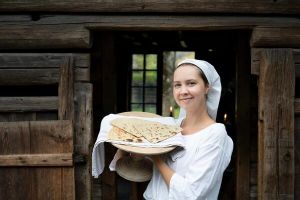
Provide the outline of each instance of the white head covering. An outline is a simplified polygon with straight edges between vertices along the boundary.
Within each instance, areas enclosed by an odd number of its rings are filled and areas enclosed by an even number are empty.
[[[202,70],[208,81],[210,89],[209,90],[207,95],[207,99],[206,103],[209,116],[213,119],[216,120],[217,112],[221,94],[221,86],[220,77],[216,70],[215,69],[211,64],[207,62],[202,60],[190,59],[186,59],[179,63],[177,67],[183,64],[192,64],[196,66]],[[186,111],[182,108],[180,108],[179,118],[185,118],[186,116]]]

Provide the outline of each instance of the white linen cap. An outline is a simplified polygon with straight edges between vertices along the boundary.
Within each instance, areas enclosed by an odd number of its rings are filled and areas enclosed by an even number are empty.
[[[183,64],[192,64],[200,68],[206,77],[208,81],[210,89],[209,90],[207,96],[206,104],[207,106],[207,110],[209,115],[212,119],[216,120],[217,112],[221,94],[221,83],[219,74],[218,74],[213,65],[203,60],[189,59],[185,59],[176,66],[178,67]],[[179,118],[185,118],[186,116],[186,111],[182,108],[180,108]]]

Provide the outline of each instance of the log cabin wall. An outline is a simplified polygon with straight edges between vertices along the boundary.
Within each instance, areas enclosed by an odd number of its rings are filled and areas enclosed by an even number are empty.
[[[92,109],[94,109],[95,128],[103,115],[115,111],[116,92],[112,85],[110,89],[103,86],[106,80],[114,85],[114,63],[108,63],[110,56],[105,47],[110,46],[109,52],[113,53],[113,38],[109,35],[96,36],[96,31],[141,30],[166,31],[173,30],[213,31],[220,30],[246,30],[253,31],[251,41],[252,58],[251,67],[252,74],[259,75],[260,69],[261,53],[256,49],[263,48],[286,48],[293,49],[294,55],[298,55],[297,51],[300,47],[300,20],[297,16],[300,12],[300,3],[296,1],[281,0],[283,1],[267,0],[243,1],[238,0],[222,1],[175,1],[170,0],[152,1],[113,1],[109,0],[83,1],[50,1],[46,2],[32,1],[14,2],[3,0],[0,4],[0,88],[5,93],[0,94],[0,118],[2,122],[7,122],[45,120],[55,120],[66,117],[66,112],[59,112],[60,105],[73,101],[64,99],[60,100],[58,86],[61,78],[70,78],[70,74],[61,72],[60,68],[64,65],[66,58],[74,70],[74,113],[73,124],[74,128],[75,193],[76,199],[91,199],[92,195],[90,171],[90,152],[92,143]],[[242,106],[251,100],[251,108],[257,108],[258,104],[257,93],[238,93],[246,97],[238,102],[237,119],[242,134],[237,143],[236,199],[268,199],[262,192],[263,186],[272,187],[273,183],[265,185],[261,177],[265,172],[258,162],[257,155],[265,154],[260,148],[265,146],[258,145],[257,128],[251,124],[256,123],[259,114],[248,116],[243,112],[249,112],[249,107]],[[289,142],[294,142],[295,157],[289,163],[295,162],[295,175],[291,166],[285,168],[290,174],[285,180],[290,186],[295,184],[295,194],[291,191],[284,190],[284,197],[274,199],[300,199],[298,192],[300,180],[297,170],[299,166],[299,143],[299,96],[295,101],[294,111],[290,111],[295,113],[295,137],[288,135]],[[255,80],[243,66],[249,64],[241,54],[238,58],[239,74],[242,78],[236,81],[243,91],[242,85],[244,78],[250,81],[246,86],[252,91],[256,90]],[[108,101],[103,95],[109,93],[112,97],[112,101]],[[299,67],[299,59],[295,59],[296,75]],[[241,38],[242,48],[249,42]],[[251,130],[244,133],[242,129],[250,127]],[[115,191],[112,192],[111,199],[116,199]],[[114,184],[114,177],[109,184]],[[91,76],[90,71],[97,73]],[[250,138],[251,144],[247,143]]]

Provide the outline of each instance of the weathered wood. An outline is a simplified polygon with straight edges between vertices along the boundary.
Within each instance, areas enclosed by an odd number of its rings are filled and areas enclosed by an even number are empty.
[[[292,50],[290,49],[264,49],[262,53],[259,78],[259,130],[258,147],[259,151],[258,164],[258,199],[294,199],[294,180],[295,176],[294,165],[294,97],[295,88],[294,65]]]
[[[35,200],[44,199],[48,200],[55,199],[75,199],[74,189],[72,189],[74,181],[74,168],[72,167],[73,141],[73,130],[71,121],[24,121],[22,122],[0,122],[0,161],[1,165],[0,174],[0,199],[9,199],[13,200],[24,199],[30,199]],[[38,165],[47,165],[47,167],[42,167]],[[26,166],[24,166],[24,162],[28,162]],[[18,195],[21,191],[22,195]],[[54,166],[48,167],[50,165]]]
[[[236,153],[236,199],[249,199],[250,193],[250,144],[251,126],[250,122],[251,104],[251,97],[250,84],[251,80],[250,67],[249,63],[247,61],[247,56],[249,53],[246,47],[248,46],[247,41],[245,37],[239,36],[237,50],[239,53],[236,60],[237,65],[236,70],[236,128],[237,142],[236,146],[238,146]]]
[[[0,124],[0,141],[2,141],[0,144],[0,155],[22,154],[26,154],[33,153],[31,154],[48,153],[68,153],[73,152],[73,129],[69,120],[64,120],[62,121],[44,121],[2,122]]]
[[[45,111],[53,111],[58,110],[58,97],[50,96],[44,96],[42,97],[0,97],[0,112],[26,112]]]
[[[251,74],[255,75],[259,75],[260,57],[261,49],[257,48],[251,48]]]
[[[46,14],[48,15],[40,15],[40,20],[36,21],[32,21],[30,15],[23,15],[22,20],[18,14],[18,16],[12,15],[0,15],[0,27],[6,28],[7,27],[12,27],[29,26],[47,26],[51,25],[56,26],[66,26],[76,24],[79,26],[92,30],[140,30],[202,30],[209,31],[207,30],[242,29],[249,30],[257,26],[266,27],[300,27],[300,22],[298,18],[290,16],[291,17],[262,17],[238,16],[240,17],[232,16],[225,16],[211,15],[213,16],[181,15],[177,14],[173,16],[159,15],[149,15],[145,16],[141,15],[52,15]],[[5,36],[12,39],[16,38],[13,34]]]
[[[62,154],[22,154],[4,155],[0,155],[0,166],[7,166],[5,167],[12,166],[73,166],[73,162],[72,153],[64,153]]]
[[[69,1],[61,1],[55,0],[43,2],[29,0],[20,2],[6,0],[1,2],[0,7],[0,11],[13,12],[23,11],[28,12],[34,11],[43,12],[116,12],[134,12],[138,13],[149,12],[164,12],[171,13],[176,12],[185,13],[198,12],[205,13],[209,12],[232,13],[266,13],[295,14],[299,13],[300,5],[298,1],[274,1],[258,0],[250,1],[232,0],[224,1],[220,0],[214,1],[197,0],[189,1],[177,1],[175,2],[171,0],[149,1],[129,1],[107,0],[79,1],[75,0]]]
[[[298,27],[257,27],[255,28],[254,28],[252,33],[251,42],[250,42],[252,47],[295,47],[299,48],[300,46],[300,28]]]
[[[0,72],[0,84],[3,85],[44,85],[55,84],[58,82],[59,76],[59,70],[55,69],[1,69]]]
[[[60,66],[63,64],[65,57],[73,58],[74,70],[74,77],[75,81],[82,82],[90,82],[90,58],[89,54],[52,53],[0,53],[0,85],[36,85],[53,84],[57,84],[59,81]]]
[[[258,75],[259,75],[259,71],[260,71],[259,67],[260,63],[261,53],[263,49],[264,48],[251,48],[251,74]],[[300,77],[300,51],[297,49],[293,49],[293,58],[295,65],[295,78]]]
[[[75,25],[45,25],[43,26],[0,26],[0,49],[42,49],[65,48],[90,48],[90,31],[81,26]]]
[[[58,91],[59,91],[59,106],[58,115],[59,119],[63,120],[66,119],[70,120],[74,122],[74,82],[73,73],[74,75],[73,68],[73,58],[70,58],[66,57],[63,64],[62,64],[60,72],[60,79]]]
[[[88,83],[75,83],[74,89],[75,103],[75,125],[74,129],[75,133],[74,144],[75,156],[82,158],[81,162],[78,162],[78,165],[75,165],[75,175],[76,199],[81,200],[91,199],[92,184],[90,176],[91,168],[91,159],[89,159],[91,154],[92,138],[93,130],[92,126],[93,126],[92,122],[93,96],[92,97],[93,91],[92,84]]]

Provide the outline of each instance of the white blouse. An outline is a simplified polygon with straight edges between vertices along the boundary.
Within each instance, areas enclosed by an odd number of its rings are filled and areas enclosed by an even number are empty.
[[[223,174],[230,161],[233,148],[233,143],[230,137],[228,136],[224,125],[219,123],[215,123],[193,134],[183,136],[185,140],[186,144],[185,150],[179,149],[171,152],[166,158],[168,166],[175,171],[171,179],[169,189],[168,187],[158,170],[154,166],[152,178],[144,194],[144,198],[148,200],[217,200],[221,184]]]

